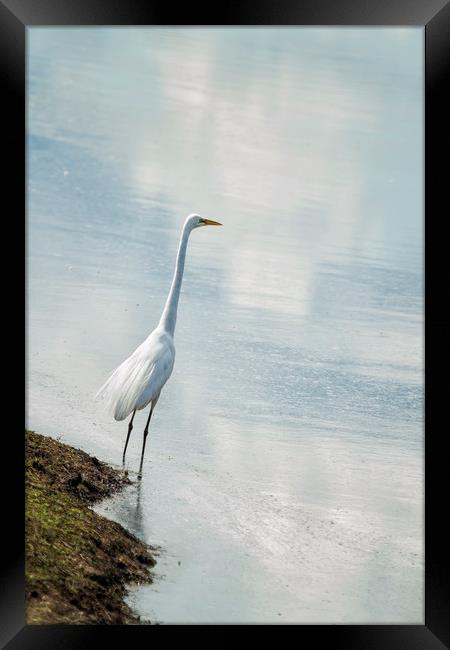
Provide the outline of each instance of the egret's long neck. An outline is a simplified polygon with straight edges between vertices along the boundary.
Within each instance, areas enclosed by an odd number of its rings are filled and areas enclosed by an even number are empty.
[[[176,323],[178,302],[181,289],[188,240],[191,230],[191,228],[185,226],[182,232],[179,245],[175,269],[171,286],[169,293],[159,324],[166,331],[173,336]]]

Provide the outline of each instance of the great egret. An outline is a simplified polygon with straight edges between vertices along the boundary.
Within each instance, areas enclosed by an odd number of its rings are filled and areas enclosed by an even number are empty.
[[[193,229],[208,225],[218,226],[223,224],[191,213],[187,218],[182,229],[172,284],[158,325],[141,345],[120,365],[116,369],[96,394],[105,396],[116,421],[121,421],[132,414],[128,427],[128,431],[123,453],[124,461],[136,411],[144,409],[150,403],[149,416],[144,430],[139,475],[141,476],[146,441],[150,420],[163,387],[171,375],[175,360],[174,333],[176,322],[178,302],[181,289],[188,239]]]

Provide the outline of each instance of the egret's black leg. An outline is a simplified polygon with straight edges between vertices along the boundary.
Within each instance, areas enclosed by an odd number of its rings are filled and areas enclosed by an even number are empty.
[[[147,422],[144,430],[143,439],[143,444],[140,463],[139,472],[138,477],[141,478],[142,476],[142,470],[144,454],[149,425],[152,415],[154,409],[155,403],[152,403],[152,404]]]
[[[131,419],[128,426],[128,432],[124,449],[123,454],[123,462],[125,462],[125,457],[129,439],[131,432],[133,428],[133,420],[136,412],[136,408],[133,412]]]

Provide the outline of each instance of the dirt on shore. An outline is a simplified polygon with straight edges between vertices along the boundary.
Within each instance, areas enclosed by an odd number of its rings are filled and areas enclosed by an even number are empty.
[[[138,624],[142,622],[124,602],[128,584],[151,582],[150,568],[155,565],[154,550],[118,524],[95,513],[89,506],[132,483],[125,473],[114,469],[82,451],[31,431],[26,431],[26,600],[28,624]]]

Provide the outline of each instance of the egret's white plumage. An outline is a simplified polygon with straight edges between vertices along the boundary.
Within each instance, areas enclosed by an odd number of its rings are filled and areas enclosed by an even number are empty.
[[[142,410],[153,400],[159,396],[162,388],[169,378],[173,368],[175,357],[175,349],[172,336],[158,327],[149,336],[112,374],[97,394],[105,396],[116,421],[122,421],[135,410]]]
[[[121,421],[132,413],[124,454],[127,446],[135,411],[140,410],[151,404],[150,414],[144,434],[144,443],[141,458],[141,467],[150,418],[163,387],[171,375],[175,359],[174,333],[177,313],[178,301],[181,289],[188,238],[193,229],[207,225],[222,225],[217,222],[203,218],[196,214],[190,214],[186,220],[182,230],[171,288],[160,320],[157,326],[140,346],[123,362],[114,371],[96,395],[103,396],[107,402],[116,420]]]

